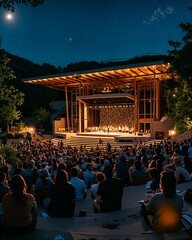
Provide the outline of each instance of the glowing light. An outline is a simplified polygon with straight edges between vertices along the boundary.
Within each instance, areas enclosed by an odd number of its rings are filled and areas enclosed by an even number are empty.
[[[9,12],[7,13],[6,13],[5,17],[8,21],[12,21],[14,18],[14,17],[13,13]]]
[[[176,131],[172,129],[173,130],[169,130],[169,136],[173,136],[176,135]]]

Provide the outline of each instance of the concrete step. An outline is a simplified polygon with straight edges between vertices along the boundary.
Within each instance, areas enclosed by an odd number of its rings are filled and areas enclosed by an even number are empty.
[[[111,145],[112,149],[117,148],[118,148],[123,145],[124,146],[128,146],[131,144],[126,144],[122,143],[114,142],[114,138],[102,138],[103,140],[103,144],[98,144],[99,137],[80,137],[78,136],[74,137],[74,136],[67,139],[63,139],[62,141],[64,145],[65,146],[70,145],[68,146],[75,147],[86,146],[86,147],[89,151],[90,148],[96,148],[97,144],[99,147],[99,148],[105,150],[106,144],[109,142]],[[56,146],[61,140],[62,139],[54,138],[53,137],[52,141]]]
[[[160,236],[159,236],[154,233],[134,234],[125,234],[125,235],[119,232],[120,233],[116,234],[111,233],[111,235],[102,234],[96,233],[96,234],[78,233],[74,233],[72,232],[73,239],[76,240],[84,239],[85,240],[93,239],[98,240],[159,240],[161,239]]]
[[[124,192],[122,204],[122,210],[114,212],[108,213],[93,214],[92,207],[92,200],[89,192],[86,200],[77,203],[76,206],[75,217],[71,218],[53,218],[51,217],[45,218],[40,215],[38,217],[37,227],[35,231],[27,235],[21,236],[10,236],[0,235],[0,240],[54,240],[55,236],[60,235],[64,237],[64,240],[100,240],[146,240],[150,239],[157,240],[161,239],[168,240],[188,240],[192,238],[184,231],[182,231],[175,233],[171,233],[160,236],[156,233],[150,233],[148,232],[151,228],[140,214],[140,206],[137,201],[140,200],[145,196],[145,185],[139,186],[131,186],[124,188]],[[76,217],[80,210],[87,210],[87,217]],[[180,190],[187,189],[191,183],[187,183],[180,186]]]

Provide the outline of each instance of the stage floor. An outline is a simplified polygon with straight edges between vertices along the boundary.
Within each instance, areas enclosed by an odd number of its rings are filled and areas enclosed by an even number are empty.
[[[106,137],[132,137],[130,138],[137,137],[143,137],[150,138],[150,135],[145,135],[138,133],[136,135],[132,133],[124,132],[106,132],[100,131],[96,131],[94,132],[84,132],[76,133],[77,136],[96,136],[101,137],[99,136]]]
[[[133,134],[122,132],[109,132],[97,131],[93,132],[93,131],[91,132],[84,132],[76,133],[77,136],[88,136],[103,137],[115,137],[119,136],[130,137],[136,136]]]
[[[80,137],[101,138],[113,138],[115,142],[133,142],[131,143],[137,142],[140,140],[145,142],[150,140],[150,135],[133,134],[125,132],[108,132],[96,131],[94,132],[88,132],[70,133],[66,133],[68,132],[62,133],[55,133],[55,134],[58,138],[62,138],[67,139],[73,136],[74,137]]]

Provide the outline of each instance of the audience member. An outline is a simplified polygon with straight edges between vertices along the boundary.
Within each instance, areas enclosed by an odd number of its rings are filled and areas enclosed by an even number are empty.
[[[76,167],[72,167],[74,168],[71,168],[70,173],[71,178],[69,182],[74,186],[76,195],[75,201],[81,201],[85,199],[87,194],[86,186],[83,180],[79,179],[78,177],[78,173],[79,173],[77,168]]]
[[[133,165],[133,166],[129,168],[129,175],[131,183],[134,183],[134,179],[135,179],[142,176],[146,176],[146,172],[141,168],[142,165],[140,160],[136,160]]]
[[[6,183],[6,174],[4,172],[0,172],[0,205],[2,203],[2,199],[5,194],[9,192],[10,188]]]
[[[21,174],[22,174],[23,178],[24,178],[27,185],[27,192],[32,192],[32,185],[36,184],[35,183],[35,179],[33,173],[33,166],[34,166],[32,162],[31,161],[26,164],[26,168],[23,170]]]
[[[36,180],[35,187],[34,191],[35,197],[38,203],[42,203],[42,202],[49,194],[51,188],[54,184],[54,183],[52,179],[48,177],[48,171],[45,169],[41,169],[39,173],[39,178]]]
[[[83,173],[83,178],[87,189],[90,189],[92,184],[96,183],[95,182],[95,173],[93,171],[92,164],[88,163],[86,167],[87,170],[84,172]]]
[[[159,233],[163,233],[173,231],[175,231],[181,228],[181,221],[183,205],[183,200],[181,196],[176,193],[176,179],[173,173],[165,171],[161,173],[160,180],[160,188],[161,192],[154,195],[153,196],[146,205],[146,210],[152,214],[149,218],[151,224],[155,231]]]
[[[192,159],[192,140],[189,144],[188,152],[188,156],[191,161]]]
[[[160,176],[160,171],[156,168],[150,168],[149,170],[148,168],[148,173],[151,180],[149,183],[149,188],[147,190],[148,194],[150,192],[154,193],[158,192],[159,188]]]
[[[72,217],[74,216],[75,206],[75,198],[76,198],[74,186],[69,182],[68,181],[68,173],[64,170],[59,170],[57,173],[56,177],[56,181],[54,185],[52,187],[48,198],[44,199],[43,204],[43,205],[50,216],[55,217]]]
[[[58,164],[59,166],[58,161],[56,158],[54,158],[51,163],[50,170],[49,170],[52,180],[55,182],[56,175],[58,170]]]
[[[176,179],[176,183],[178,184],[191,181],[191,176],[189,172],[182,166],[182,163],[180,158],[175,157],[172,164],[166,165],[164,166],[164,170],[172,172],[174,172]]]
[[[119,155],[119,160],[120,160],[116,165],[116,177],[121,179],[123,181],[124,185],[125,186],[126,186],[130,185],[130,181],[129,174],[128,169],[129,171],[129,166],[126,162],[126,159],[124,155],[122,154]]]
[[[100,212],[110,212],[114,211],[121,210],[122,204],[123,189],[124,185],[122,180],[121,179],[113,178],[113,168],[110,166],[105,166],[104,171],[104,172],[106,179],[98,185],[97,196],[94,202],[93,206],[93,210],[95,213]]]
[[[96,175],[96,181],[98,182],[92,185],[91,186],[91,197],[92,199],[96,199],[98,187],[100,182],[103,182],[105,178],[105,175],[101,172],[97,172]]]
[[[2,217],[2,230],[6,233],[24,233],[29,232],[35,229],[36,228],[37,218],[37,207],[35,199],[33,195],[29,193],[26,192],[27,188],[26,182],[25,182],[24,178],[20,175],[15,175],[11,178],[10,182],[10,186],[11,192],[3,196],[2,203],[3,212]]]
[[[11,178],[14,174],[15,168],[16,170],[19,166],[20,165],[16,162],[14,162],[14,163],[11,167],[9,171],[9,175]]]

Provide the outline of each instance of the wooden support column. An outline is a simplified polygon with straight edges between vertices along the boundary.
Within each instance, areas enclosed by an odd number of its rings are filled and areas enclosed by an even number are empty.
[[[134,100],[135,98],[134,103],[134,133],[136,136],[136,132],[138,131],[138,119],[139,115],[138,108],[138,103],[137,88],[137,83],[135,78],[134,81]]]
[[[76,88],[75,93],[75,114],[76,122],[75,120],[76,126],[76,132],[78,129],[78,107],[77,94],[78,90]]]
[[[156,87],[155,85],[156,89],[156,119],[160,120],[160,81],[156,80]]]
[[[81,103],[82,102],[78,101],[79,109],[79,132],[82,132],[82,121],[81,123],[82,116],[81,107]]]
[[[156,118],[156,84],[155,75],[154,77],[154,81],[153,94],[153,120],[157,119]]]
[[[84,132],[86,128],[87,131],[88,125],[88,108],[86,104],[84,104]]]
[[[82,120],[81,123],[81,132],[83,130],[84,133],[85,129],[87,129],[88,125],[87,127],[87,108],[88,110],[87,103],[85,101],[81,100],[78,101],[81,103],[81,108],[80,106],[81,112],[81,117],[83,121],[83,126],[84,126],[82,130]],[[83,106],[83,110],[82,108]]]
[[[74,131],[74,119],[73,106],[73,88],[71,91],[71,130]]]
[[[69,111],[68,100],[68,96],[67,85],[65,85],[65,92],[66,106],[66,110],[67,124],[67,129],[69,132]]]

